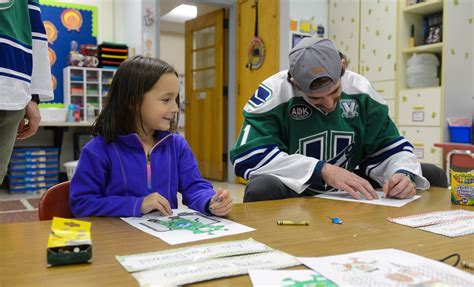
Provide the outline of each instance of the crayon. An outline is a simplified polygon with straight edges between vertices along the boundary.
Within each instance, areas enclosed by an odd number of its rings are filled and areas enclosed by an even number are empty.
[[[278,220],[277,223],[279,225],[290,225],[305,226],[309,225],[309,222],[307,221],[298,221],[282,220]]]

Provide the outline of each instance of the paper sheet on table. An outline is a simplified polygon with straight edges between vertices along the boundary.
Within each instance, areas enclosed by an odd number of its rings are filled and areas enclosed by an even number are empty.
[[[438,211],[434,212],[424,213],[401,217],[392,218],[392,217],[387,218],[388,221],[407,226],[412,227],[419,227],[432,225],[462,220],[474,219],[474,212],[472,211],[458,209],[456,210]]]
[[[473,286],[474,280],[474,276],[444,263],[395,249],[382,249],[380,250],[372,250],[347,254],[315,258],[298,258],[302,263],[341,286],[362,286],[366,287],[379,286]]]
[[[312,270],[249,270],[249,275],[251,279],[252,283],[254,287],[288,286],[312,286],[337,287],[337,285],[328,279],[319,274]]]
[[[354,199],[351,195],[344,191],[336,191],[334,192],[328,192],[323,194],[315,195],[315,197],[327,199],[332,199],[337,200],[348,201],[378,205],[390,206],[395,207],[400,207],[404,205],[421,197],[420,195],[416,195],[411,198],[407,199],[386,198],[384,192],[380,191],[376,191],[380,199],[368,200],[364,198],[359,200],[358,199]]]
[[[434,233],[439,234],[450,237],[457,237],[472,234],[474,234],[474,218],[469,219],[461,220],[451,222],[447,222],[423,227],[419,227],[418,229]]]
[[[132,273],[132,276],[139,282],[140,286],[152,287],[157,286],[173,286],[189,284],[213,279],[233,276],[247,274],[249,269],[279,269],[302,264],[292,256],[283,252],[277,251],[268,252],[249,255],[236,256],[214,259],[196,263],[166,268],[158,268],[140,272]]]
[[[175,266],[194,263],[211,259],[231,256],[242,255],[265,252],[274,251],[271,247],[250,238],[245,240],[228,241],[197,245],[180,248],[165,250],[161,251],[122,256],[116,256],[116,258],[123,267],[129,272],[135,272],[158,268],[162,268]]]
[[[248,232],[256,229],[219,217],[205,215],[190,209],[173,209],[173,216],[161,216],[159,212],[155,212],[144,215],[141,217],[122,217],[121,219],[133,226],[145,232],[157,237],[171,245],[197,241],[201,240]]]

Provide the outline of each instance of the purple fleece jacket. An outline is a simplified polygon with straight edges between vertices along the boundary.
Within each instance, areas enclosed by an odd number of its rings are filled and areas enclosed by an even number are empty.
[[[79,217],[95,216],[128,217],[141,217],[141,207],[144,197],[152,192],[157,192],[168,200],[172,208],[178,208],[177,191],[181,192],[183,196],[183,204],[197,211],[208,214],[206,207],[211,198],[215,193],[210,183],[201,177],[196,160],[188,144],[182,136],[165,132],[161,132],[156,135],[160,141],[152,150],[150,154],[151,170],[151,191],[147,187],[147,158],[142,143],[137,134],[125,135],[110,143],[106,143],[102,136],[97,136],[82,149],[81,156],[70,186],[70,206],[74,216]]]

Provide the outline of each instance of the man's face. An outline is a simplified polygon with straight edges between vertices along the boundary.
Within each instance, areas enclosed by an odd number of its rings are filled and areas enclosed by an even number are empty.
[[[315,92],[311,93],[305,93],[308,100],[315,106],[327,113],[333,112],[336,108],[336,107],[341,95],[341,81],[339,80],[336,85],[322,91]]]

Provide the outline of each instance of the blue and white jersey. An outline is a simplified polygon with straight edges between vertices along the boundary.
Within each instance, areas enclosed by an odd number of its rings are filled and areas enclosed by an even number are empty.
[[[52,100],[54,97],[51,82],[51,73],[48,55],[48,44],[47,37],[41,16],[41,10],[37,0],[0,0],[0,7],[0,110],[20,110],[24,108],[31,99],[31,94],[38,94],[42,101]]]

